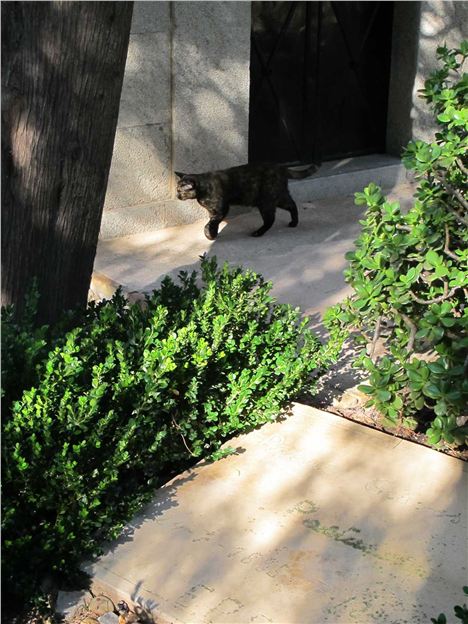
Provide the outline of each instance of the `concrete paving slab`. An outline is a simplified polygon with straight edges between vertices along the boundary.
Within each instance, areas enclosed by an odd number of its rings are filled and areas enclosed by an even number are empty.
[[[254,209],[247,213],[237,214],[235,207],[227,221],[221,224],[218,240],[209,242],[202,233],[206,220],[193,223],[99,242],[94,269],[131,290],[148,291],[158,286],[165,275],[169,274],[175,277],[180,270],[194,270],[199,268],[200,256],[205,253],[218,259],[256,270],[274,284],[273,293],[279,300],[300,307],[304,313],[319,319],[320,314],[329,306],[342,299],[350,291],[343,280],[343,271],[346,266],[345,253],[352,248],[360,230],[359,221],[365,209],[355,205],[353,196],[299,203],[299,224],[297,228],[288,228],[289,213],[278,209],[275,225],[262,237],[253,239],[250,235],[262,222],[258,210]],[[394,188],[388,195],[393,199],[399,199],[403,206],[410,201],[414,190],[408,184]]]
[[[449,615],[460,601],[462,585],[467,583],[468,478],[467,465],[458,460],[314,409],[296,404],[291,416],[229,442],[239,452],[214,464],[201,463],[174,479],[158,491],[153,502],[126,527],[123,535],[98,562],[88,567],[96,582],[145,605],[170,622],[226,624],[255,622],[331,624],[409,624],[426,623],[443,611]]]

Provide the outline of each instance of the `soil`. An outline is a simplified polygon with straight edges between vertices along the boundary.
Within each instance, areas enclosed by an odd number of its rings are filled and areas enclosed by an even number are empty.
[[[423,432],[428,428],[421,423],[429,423],[436,417],[429,409],[425,408],[425,413],[419,414],[420,425],[414,430],[404,426],[393,426],[373,407],[366,408],[369,397],[358,390],[358,386],[366,381],[365,372],[353,366],[357,356],[357,352],[351,345],[347,345],[335,365],[322,376],[317,379],[316,395],[304,394],[295,399],[299,402],[381,431],[398,438],[404,439],[461,460],[468,462],[468,445],[455,447],[442,442],[436,447],[429,444],[427,436]]]
[[[99,618],[105,615],[116,614],[112,618],[117,619],[117,615],[116,604],[122,599],[125,603],[121,596],[113,595],[112,599],[104,593],[99,593],[94,596],[90,591],[76,606],[72,611],[64,620],[65,624],[100,624]],[[142,608],[137,604],[130,604],[128,613],[119,616],[119,624],[168,624],[164,619],[155,618],[149,612]]]
[[[431,449],[468,462],[468,446],[453,447],[441,442],[436,448],[429,443],[426,435],[420,431],[401,426],[391,426],[386,424],[383,415],[372,407],[368,408],[363,407],[369,398],[359,391],[356,386],[342,390],[339,386],[330,388],[326,382],[321,385],[318,395],[314,396],[303,394],[297,400],[301,403],[320,409],[361,424],[387,433],[396,437],[410,441],[427,447]],[[428,420],[433,419],[429,416]]]

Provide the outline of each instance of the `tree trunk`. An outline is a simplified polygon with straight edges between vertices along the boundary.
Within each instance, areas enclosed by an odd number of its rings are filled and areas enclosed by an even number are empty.
[[[96,250],[113,147],[132,16],[133,2],[2,2],[2,305],[13,303],[20,310],[32,281],[36,277],[40,295],[39,318],[40,322],[53,322],[62,310],[86,304]]]

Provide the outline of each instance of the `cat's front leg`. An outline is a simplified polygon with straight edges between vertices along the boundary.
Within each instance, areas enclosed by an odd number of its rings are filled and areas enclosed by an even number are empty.
[[[205,224],[204,233],[205,235],[208,240],[214,240],[217,238],[219,226],[221,219],[213,218],[212,217],[206,225]]]
[[[219,225],[223,219],[227,214],[229,209],[229,205],[224,202],[220,202],[209,208],[210,218],[209,222],[205,225],[204,232],[205,235],[208,240],[216,240],[218,233]]]

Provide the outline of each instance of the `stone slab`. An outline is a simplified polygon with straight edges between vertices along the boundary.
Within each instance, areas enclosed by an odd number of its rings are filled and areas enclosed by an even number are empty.
[[[98,620],[100,624],[119,624],[119,616],[116,614],[112,612],[106,612],[106,613],[100,616],[99,616]]]
[[[194,223],[205,217],[207,211],[195,201],[182,201],[175,199],[169,199],[123,207],[112,210],[107,210],[103,212],[100,230],[100,238],[103,240],[158,230],[179,225]]]
[[[155,124],[143,126],[137,126],[126,128],[118,128],[116,132],[113,154],[104,208],[104,214],[109,211],[152,202],[159,199],[163,200],[168,197],[170,182],[169,176],[170,150],[170,130],[167,124]]]
[[[66,621],[70,621],[79,607],[86,607],[92,597],[88,591],[85,590],[81,591],[59,591],[58,594],[55,606],[56,612],[62,616]],[[85,612],[84,608],[82,612]]]
[[[170,92],[170,65],[167,52],[170,46],[169,33],[165,32],[151,33],[131,34],[120,101],[118,129],[162,123],[170,123],[170,109],[171,105]],[[158,3],[163,6],[167,3]]]
[[[169,10],[169,2],[142,0],[144,1],[135,1],[132,19],[131,34],[140,34],[149,32],[153,33],[158,32],[166,32],[170,29]]]
[[[442,612],[449,614],[462,598],[461,589],[467,578],[468,471],[464,462],[296,403],[291,416],[229,442],[238,453],[213,464],[202,462],[158,490],[153,502],[125,528],[122,538],[112,544],[101,559],[87,568],[98,582],[131,596],[169,621],[224,624],[255,622],[334,624],[425,624]]]
[[[251,11],[250,4],[245,2],[202,2],[173,2],[174,27],[173,48],[173,74],[174,78],[173,109],[173,128],[174,170],[192,173],[228,167],[245,163],[248,156],[249,91],[250,87],[250,29]]]

